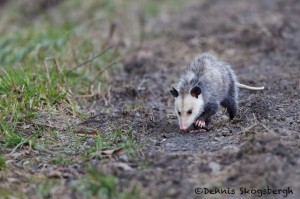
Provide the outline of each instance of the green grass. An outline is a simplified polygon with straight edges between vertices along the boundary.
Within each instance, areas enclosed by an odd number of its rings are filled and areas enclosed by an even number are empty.
[[[58,155],[54,157],[50,160],[49,164],[50,162],[50,164],[59,165],[66,165],[74,163],[74,161],[72,159],[65,155]]]
[[[28,124],[29,124],[39,111],[48,110],[57,110],[63,107],[65,111],[73,107],[67,99],[68,91],[63,87],[62,87],[58,77],[54,75],[53,76],[51,71],[47,71],[45,67],[41,67],[20,66],[16,67],[5,67],[1,69],[0,84],[0,120],[2,121],[0,131],[1,137],[3,138],[0,143],[9,146],[14,146],[21,142],[22,138],[18,131]]]
[[[4,158],[0,155],[0,170],[4,169],[6,166],[6,162]]]
[[[105,199],[141,199],[146,197],[142,195],[141,191],[138,187],[133,185],[133,186],[126,190],[121,190],[123,189],[118,188],[118,178],[114,176],[110,175],[104,174],[96,169],[94,168],[88,168],[87,171],[88,172],[86,178],[81,181],[81,185],[79,189],[85,198],[100,198],[98,197]]]
[[[13,33],[1,39],[0,45],[4,50],[0,52],[0,61],[3,65],[0,70],[0,121],[2,121],[0,127],[0,136],[5,139],[0,139],[0,144],[10,146],[16,145],[21,139],[21,135],[16,132],[22,131],[22,127],[32,123],[32,120],[36,117],[38,112],[51,112],[59,111],[65,114],[76,114],[77,101],[79,105],[80,100],[75,101],[74,96],[86,95],[86,94],[103,92],[108,86],[108,80],[103,69],[108,66],[119,57],[118,49],[109,49],[98,58],[94,60],[92,67],[83,66],[75,68],[81,63],[90,58],[96,51],[92,49],[88,50],[92,44],[84,39],[79,41],[83,51],[87,47],[86,53],[82,52],[80,56],[73,53],[77,57],[71,60],[62,58],[72,51],[67,44],[73,41],[76,37],[59,28],[55,31],[45,31],[32,33]],[[99,91],[99,85],[103,86]],[[59,65],[63,63],[68,65]]]
[[[139,147],[140,143],[136,142],[136,138],[134,138],[131,130],[123,130],[117,129],[115,130],[106,134],[103,134],[99,133],[96,138],[96,144],[95,148],[96,152],[104,150],[113,150],[122,148],[126,150],[129,155],[136,155],[137,151],[136,151]]]
[[[70,32],[69,28],[64,27],[56,29],[49,29],[51,28],[43,29],[31,29],[22,31],[7,35],[6,37],[2,37],[0,41],[0,48],[2,49],[0,55],[0,62],[4,65],[9,65],[18,63],[22,62],[33,63],[37,61],[42,60],[46,57],[50,57],[56,54],[61,53],[64,48]]]
[[[22,131],[22,127],[32,123],[32,120],[36,117],[39,112],[56,112],[58,111],[68,115],[76,114],[76,102],[72,99],[72,95],[87,94],[91,88],[100,83],[105,84],[105,78],[94,76],[101,68],[97,69],[97,65],[84,71],[84,73],[80,75],[80,71],[72,70],[71,72],[65,68],[55,64],[57,62],[49,62],[51,63],[32,64],[17,66],[5,66],[0,69],[0,119],[2,122],[0,126],[0,134],[3,139],[0,139],[0,144],[4,144],[8,146],[15,146],[21,139],[21,135],[16,132]],[[107,64],[106,62],[110,61],[106,55],[105,60],[102,60],[102,65]],[[107,51],[105,54],[111,54]]]
[[[125,188],[125,187],[122,188],[119,183],[119,179],[115,176],[109,174],[105,174],[98,169],[88,166],[86,169],[87,174],[69,184],[70,189],[68,190],[80,198],[89,198],[94,199],[98,198],[105,199],[148,199],[142,192],[139,186],[133,184]],[[59,192],[59,197],[63,197],[65,193],[61,190],[61,183],[59,179],[49,178],[45,176],[34,177],[30,183],[30,187],[35,193],[38,198],[52,198],[56,192]],[[16,194],[9,192],[5,192],[3,189],[3,194],[5,194],[8,198]],[[1,194],[1,188],[0,191]]]
[[[1,125],[2,132],[3,130],[1,137],[2,135],[2,142],[0,142],[0,146],[3,145],[8,147],[12,147],[16,146],[22,142],[22,138],[19,134],[15,133],[14,127],[11,128],[11,127],[4,122]]]
[[[116,196],[117,193],[116,188],[117,178],[113,176],[109,175],[105,175],[95,169],[88,168],[88,174],[81,187],[81,191],[88,196],[107,196],[107,198],[111,198]]]
[[[0,77],[0,94],[1,92],[0,105],[1,111],[3,111],[0,119],[6,121],[4,120],[15,121],[21,119],[25,121],[34,117],[35,113],[41,110],[48,109],[54,107],[58,107],[63,104],[67,106],[66,97],[68,91],[64,89],[59,81],[59,77],[55,76],[51,71],[47,71],[45,67],[41,67],[22,66],[18,67],[7,67],[2,69],[2,74]]]
[[[41,182],[38,184],[36,184],[32,185],[33,189],[35,190],[37,195],[38,195],[39,198],[51,198],[51,192],[59,187],[59,183],[58,180],[48,180],[45,182]]]
[[[21,196],[21,195],[18,191],[14,191],[0,188],[0,193],[1,199],[5,199],[18,198],[25,198]]]
[[[143,143],[139,142],[137,138],[133,136],[133,134],[131,130],[125,130],[115,129],[115,130],[105,133],[99,132],[98,131],[96,136],[92,138],[84,137],[79,137],[77,140],[78,144],[83,143],[88,139],[93,141],[89,143],[89,148],[81,154],[82,159],[87,161],[88,160],[92,157],[96,157],[101,156],[100,153],[103,152],[112,150],[113,151],[122,150],[122,153],[125,153],[128,157],[132,157],[132,158],[136,157],[141,154],[140,153],[140,149],[143,147]]]

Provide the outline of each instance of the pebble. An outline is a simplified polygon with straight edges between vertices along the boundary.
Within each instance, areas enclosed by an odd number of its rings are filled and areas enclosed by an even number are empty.
[[[219,174],[221,169],[221,165],[215,162],[210,162],[209,165],[208,165],[211,170],[212,170],[212,174],[214,175],[218,175]]]
[[[167,143],[166,142],[165,146],[171,148],[177,147],[176,146],[176,144],[174,143],[169,143],[171,142]]]

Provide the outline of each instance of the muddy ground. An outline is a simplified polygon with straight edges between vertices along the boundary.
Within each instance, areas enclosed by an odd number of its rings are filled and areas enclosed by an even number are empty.
[[[94,115],[83,121],[78,122],[77,127],[92,128],[104,133],[114,129],[132,129],[133,136],[141,145],[138,155],[117,157],[103,162],[97,158],[88,160],[90,164],[108,174],[112,174],[118,177],[120,187],[126,187],[134,183],[140,185],[142,192],[152,198],[256,198],[260,193],[241,195],[240,188],[259,190],[268,188],[275,189],[285,189],[289,187],[294,192],[286,198],[300,198],[300,144],[299,140],[300,116],[300,2],[296,0],[251,0],[202,0],[187,6],[175,15],[158,19],[141,47],[130,53],[123,60],[124,70],[111,72],[111,91],[107,97],[92,103],[84,112],[90,111]],[[266,90],[260,91],[240,90],[240,107],[236,117],[230,122],[224,109],[220,109],[217,115],[213,117],[213,121],[207,133],[179,133],[177,120],[173,112],[173,99],[169,90],[177,81],[181,73],[196,55],[204,52],[209,52],[232,64],[241,82],[255,86],[265,86]],[[75,165],[64,166],[65,187],[72,183],[72,178],[76,178],[85,172],[82,165]],[[207,188],[212,191],[225,190],[228,194],[195,194],[195,187]],[[260,198],[283,198],[285,194],[265,194]],[[63,191],[64,198],[77,198],[71,190]],[[32,173],[38,170],[42,173],[44,168],[37,167]]]
[[[125,172],[111,167],[111,172],[119,177],[124,186],[130,181],[137,181],[141,183],[145,192],[152,198],[255,198],[258,194],[240,195],[240,187],[251,189],[264,189],[268,186],[275,189],[284,189],[289,187],[294,191],[287,198],[300,198],[300,145],[299,141],[300,113],[300,2],[295,0],[279,1],[270,0],[264,1],[216,0],[198,2],[186,7],[177,15],[157,22],[156,30],[164,32],[159,36],[145,42],[142,48],[131,54],[124,61],[124,73],[113,73],[111,99],[107,110],[103,111],[104,102],[100,100],[96,106],[97,114],[83,123],[86,127],[92,127],[104,131],[108,128],[117,127],[121,128],[132,127],[139,142],[146,143],[139,160],[127,160],[134,170]],[[224,109],[216,115],[208,133],[186,134],[179,133],[176,118],[172,112],[173,100],[169,92],[170,87],[175,84],[179,76],[194,56],[203,52],[209,52],[232,64],[239,78],[240,82],[256,86],[266,86],[264,91],[240,90],[240,107],[236,118],[230,122]],[[235,189],[235,194],[195,194],[194,187],[205,187],[213,189]],[[265,194],[262,198],[283,198],[284,194]],[[148,161],[147,167],[141,169],[143,161]]]

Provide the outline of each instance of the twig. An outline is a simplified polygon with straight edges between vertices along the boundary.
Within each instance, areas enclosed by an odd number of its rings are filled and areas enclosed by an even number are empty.
[[[99,76],[106,70],[113,65],[119,62],[120,60],[121,59],[117,59],[117,60],[112,62],[106,66],[96,74],[95,79],[94,77],[93,81],[91,81],[90,85],[93,85],[97,79],[98,77]]]
[[[259,124],[259,123],[254,113],[253,114],[254,120],[254,124],[251,125],[243,130],[239,132],[238,133],[238,134],[243,133],[244,133],[250,130]]]
[[[106,40],[103,45],[102,48],[102,49],[108,45],[112,39],[116,29],[116,23],[112,22],[111,21],[108,34]]]
[[[144,14],[140,9],[137,15],[139,24],[139,25],[140,30],[139,35],[140,33],[139,38],[140,36],[139,41],[139,46],[142,46],[143,43],[145,38],[145,28],[146,24],[145,26],[146,23]]]
[[[91,98],[95,96],[95,93],[94,92],[90,93],[92,94],[80,95],[74,97],[75,99],[78,98]]]
[[[101,56],[106,52],[114,46],[112,45],[110,45],[101,52],[95,56],[91,58],[90,59],[83,62],[74,67],[67,72],[68,73],[69,73],[74,70],[78,69],[78,68],[83,66],[93,61]]]
[[[46,61],[44,61],[45,66],[46,70],[46,74],[48,81],[48,82],[51,87],[51,81],[49,71],[48,66]]]
[[[8,154],[11,155],[14,153],[15,153],[16,150],[28,141],[28,139],[21,141],[20,143],[16,145],[16,147]]]
[[[254,116],[255,123],[259,123],[254,113],[253,114],[253,118]]]
[[[254,116],[255,123],[262,127],[270,133],[275,134],[275,132],[270,129],[266,126],[260,122],[259,123],[254,113],[253,114],[253,118]]]
[[[111,86],[109,86],[107,93],[108,91],[108,102],[110,105],[111,99]]]
[[[245,133],[250,130],[256,126],[257,126],[257,123],[256,123],[252,124],[252,125],[237,133],[238,134]]]
[[[46,61],[52,60],[55,67],[55,69],[58,75],[62,74],[61,73],[61,70],[58,68],[60,68],[57,58],[53,57],[48,57],[44,59],[44,62],[46,66]]]
[[[111,87],[109,87],[107,91],[108,95],[107,99],[104,95],[103,97],[104,103],[105,101],[105,106],[108,106],[110,104],[111,98],[111,92],[110,94],[111,90]]]
[[[60,66],[57,59],[55,58],[53,58],[53,60],[56,70],[57,74],[60,75],[61,73]]]
[[[101,94],[101,85],[102,85],[100,81],[98,84],[97,91],[98,89],[98,93],[97,93],[99,97]]]
[[[11,118],[9,119],[9,123],[12,123],[14,118],[16,114],[16,110],[19,103],[20,102],[15,102],[17,103],[13,105],[13,113],[11,114]]]
[[[275,134],[277,134],[275,132],[270,129],[266,126],[262,124],[259,125],[261,126],[270,133]]]
[[[52,124],[48,124],[37,122],[33,122],[34,125],[42,126],[54,129],[63,130],[65,129],[60,127],[59,127],[51,125]]]

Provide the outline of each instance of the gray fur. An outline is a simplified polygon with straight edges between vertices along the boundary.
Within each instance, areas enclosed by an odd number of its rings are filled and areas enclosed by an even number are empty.
[[[209,54],[202,54],[195,58],[182,77],[177,87],[180,94],[187,94],[193,87],[198,86],[201,88],[205,102],[216,101],[219,105],[226,97],[231,86],[236,87],[236,77],[230,65],[217,59]],[[191,79],[190,72],[192,72],[195,76]],[[237,89],[236,94],[235,100],[237,100]]]
[[[179,95],[184,99],[184,96],[189,95],[190,90],[195,87],[200,87],[204,103],[203,112],[199,113],[195,120],[199,118],[204,120],[206,124],[210,122],[210,117],[216,113],[220,105],[224,106],[228,111],[231,120],[236,114],[238,106],[238,96],[237,79],[230,65],[217,59],[209,54],[202,54],[195,58],[183,75],[177,87]]]

